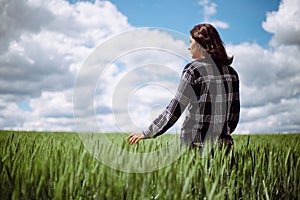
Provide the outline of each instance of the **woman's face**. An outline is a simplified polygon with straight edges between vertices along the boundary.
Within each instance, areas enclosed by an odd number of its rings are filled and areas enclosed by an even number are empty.
[[[190,38],[190,45],[188,49],[191,53],[193,59],[203,58],[204,56],[201,50],[200,51],[201,47],[198,42],[196,42],[191,36]]]

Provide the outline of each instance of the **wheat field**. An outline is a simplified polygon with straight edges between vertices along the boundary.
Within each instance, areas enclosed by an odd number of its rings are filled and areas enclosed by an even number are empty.
[[[130,173],[110,168],[100,162],[86,149],[77,133],[36,132],[14,131],[0,131],[0,199],[117,199],[231,199],[300,199],[299,191],[300,187],[300,134],[279,134],[233,135],[235,143],[232,151],[227,155],[224,149],[215,148],[211,153],[203,157],[199,156],[199,152],[194,150],[187,151],[176,160],[163,168],[145,173]],[[156,150],[165,145],[168,140],[177,136],[173,134],[166,134],[154,140],[144,140],[138,145],[128,146],[127,141],[128,134],[107,134],[106,137],[117,143],[126,151],[137,152]],[[124,163],[133,161],[124,159]]]

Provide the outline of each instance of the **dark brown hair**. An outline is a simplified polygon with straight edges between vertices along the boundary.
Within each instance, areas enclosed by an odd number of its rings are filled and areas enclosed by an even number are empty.
[[[192,37],[194,39],[207,51],[218,66],[226,65],[230,65],[233,61],[233,57],[229,57],[226,52],[223,41],[221,39],[219,34],[215,28],[210,24],[201,24],[194,26],[194,28],[190,30],[190,34]]]

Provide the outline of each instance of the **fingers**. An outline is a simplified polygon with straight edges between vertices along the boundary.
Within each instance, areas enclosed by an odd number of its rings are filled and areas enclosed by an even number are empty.
[[[139,139],[135,137],[131,137],[129,140],[129,143],[130,145],[138,143]]]
[[[130,145],[138,143],[142,138],[143,140],[143,134],[141,133],[133,133],[129,135],[129,143]]]
[[[138,143],[140,139],[139,136],[135,135],[131,135],[129,138],[129,143],[130,145]]]

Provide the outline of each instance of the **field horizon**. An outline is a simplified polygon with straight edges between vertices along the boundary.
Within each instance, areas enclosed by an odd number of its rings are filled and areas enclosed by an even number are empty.
[[[71,133],[75,134],[82,133],[89,133],[106,134],[129,134],[131,133],[117,132],[112,131],[110,132],[86,132],[68,131],[62,131],[40,130],[14,130],[4,129],[0,129],[0,133],[3,132],[22,132],[27,133],[25,132],[32,133]],[[244,133],[234,132],[230,135],[277,135],[294,134],[300,134],[300,132],[278,132],[270,133],[266,132],[262,133],[254,133],[256,132],[250,133]],[[181,134],[179,133],[171,132],[167,132],[162,135],[171,134]]]

